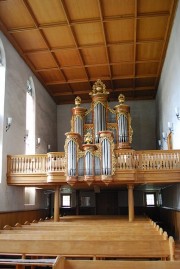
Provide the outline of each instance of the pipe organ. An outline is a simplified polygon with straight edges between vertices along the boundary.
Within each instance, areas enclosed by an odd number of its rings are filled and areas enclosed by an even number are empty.
[[[97,80],[90,93],[92,100],[91,106],[89,110],[80,106],[81,105],[81,101],[80,97],[76,97],[75,102],[75,106],[72,110],[71,128],[71,132],[66,133],[65,150],[65,162],[67,183],[74,185],[79,180],[84,180],[90,185],[93,181],[100,180],[106,184],[108,184],[113,180],[113,176],[115,172],[115,166],[116,162],[114,152],[115,149],[128,149],[131,147],[133,130],[132,132],[131,123],[130,110],[129,106],[124,104],[125,98],[121,93],[119,97],[119,104],[113,109],[110,108],[107,100],[109,92],[106,90],[106,86],[99,80]]]

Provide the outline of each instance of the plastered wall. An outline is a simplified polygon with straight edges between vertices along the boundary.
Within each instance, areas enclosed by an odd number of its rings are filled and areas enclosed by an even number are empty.
[[[6,60],[5,94],[4,107],[4,122],[2,117],[1,120],[1,132],[3,133],[2,164],[2,173],[0,183],[0,211],[7,211],[42,208],[46,207],[46,200],[43,191],[40,190],[36,191],[36,201],[34,206],[24,206],[24,187],[13,187],[7,186],[6,180],[7,162],[7,154],[25,154],[25,144],[24,139],[26,127],[26,85],[28,77],[32,77],[34,83],[36,95],[36,137],[41,137],[41,145],[36,149],[36,153],[47,153],[47,144],[51,144],[52,151],[57,151],[57,109],[56,105],[52,99],[16,51],[2,33],[0,31],[0,38],[4,47]],[[12,116],[12,125],[8,131],[5,130],[6,120],[5,120],[7,116]]]

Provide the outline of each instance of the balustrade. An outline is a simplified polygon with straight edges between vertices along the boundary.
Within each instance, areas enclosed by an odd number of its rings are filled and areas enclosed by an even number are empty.
[[[139,170],[140,171],[155,171],[160,173],[165,172],[163,173],[180,170],[180,150],[148,150],[146,151],[122,150],[117,149],[114,151],[116,164],[114,179],[117,173],[132,171],[136,171],[137,174]],[[8,156],[8,169],[7,174],[10,179],[12,175],[13,176],[34,176],[40,174],[44,174],[45,178],[48,175],[53,174],[60,175],[65,177],[66,163],[65,156],[64,152],[50,152],[50,153],[38,155],[20,155]],[[81,171],[82,176],[86,174],[85,171]],[[84,163],[85,161],[83,156],[82,160],[82,164]],[[82,168],[84,170],[86,166],[82,165]],[[96,176],[99,176],[96,172]],[[96,166],[96,170],[98,169]]]

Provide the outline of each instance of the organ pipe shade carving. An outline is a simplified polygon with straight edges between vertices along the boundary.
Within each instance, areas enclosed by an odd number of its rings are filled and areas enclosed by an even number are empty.
[[[113,176],[115,172],[116,160],[114,153],[115,149],[128,149],[131,147],[133,131],[132,132],[131,124],[130,107],[124,103],[126,98],[121,93],[118,98],[119,102],[114,108],[110,108],[107,99],[109,93],[106,88],[105,84],[100,80],[96,80],[98,81],[94,84],[90,93],[92,100],[89,110],[81,106],[81,98],[76,96],[75,105],[72,109],[71,128],[71,132],[66,133],[65,149],[66,165],[66,172],[67,182],[70,184],[75,184],[79,179],[79,177],[90,185],[95,180],[102,180],[105,184],[109,184],[113,180]]]

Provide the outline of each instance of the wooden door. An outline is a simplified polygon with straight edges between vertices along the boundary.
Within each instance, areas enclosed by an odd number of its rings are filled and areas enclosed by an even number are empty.
[[[99,215],[114,215],[118,214],[118,193],[116,192],[101,192],[96,194],[96,214]]]

